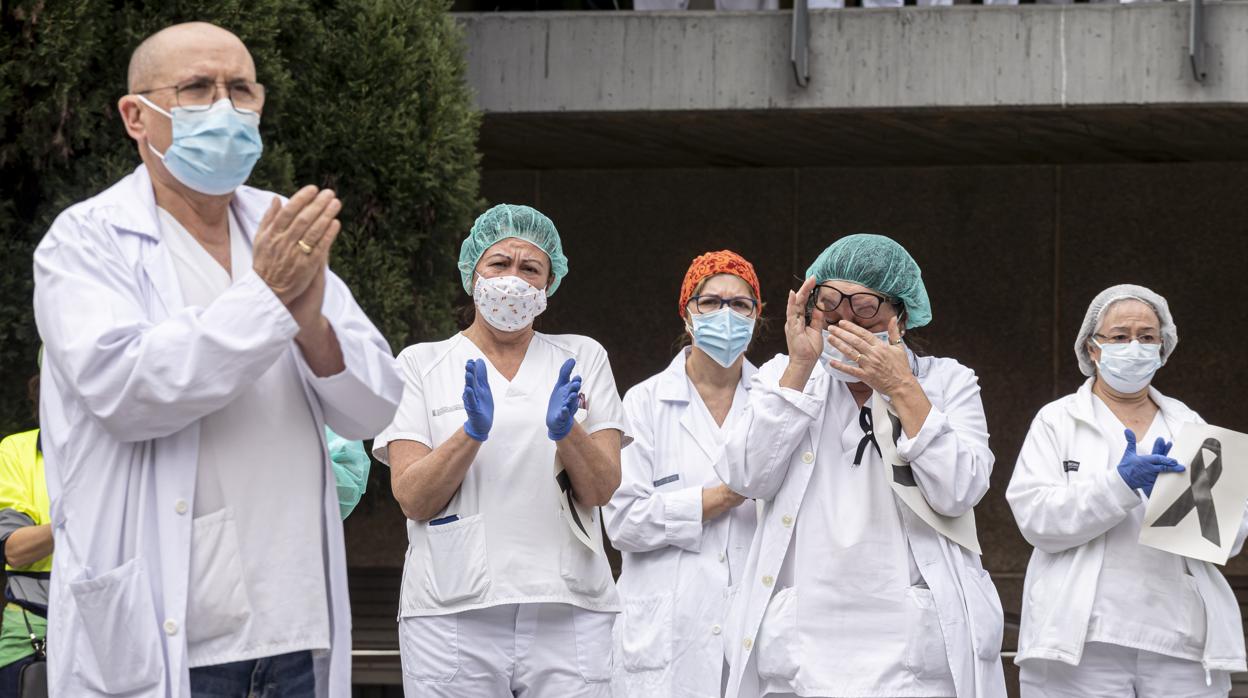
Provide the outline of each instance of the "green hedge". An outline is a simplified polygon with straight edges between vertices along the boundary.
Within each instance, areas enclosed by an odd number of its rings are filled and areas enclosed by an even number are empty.
[[[125,134],[115,103],[125,91],[129,54],[144,37],[169,24],[193,20],[210,21],[237,33],[250,48],[269,96],[261,126],[266,152],[248,184],[289,193],[306,182],[334,188],[343,200],[343,228],[331,263],[396,350],[415,340],[449,334],[455,325],[451,305],[460,293],[454,271],[458,243],[480,206],[475,143],[479,120],[465,83],[461,33],[449,15],[447,0],[208,0],[173,2],[111,2],[100,0],[0,0],[0,387],[0,436],[31,424],[24,382],[34,373],[38,339],[32,316],[32,250],[60,210],[105,188],[139,164],[135,143]]]

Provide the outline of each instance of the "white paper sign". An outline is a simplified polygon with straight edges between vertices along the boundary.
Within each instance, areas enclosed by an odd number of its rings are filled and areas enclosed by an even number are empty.
[[[874,393],[872,400],[872,426],[885,468],[889,469],[888,480],[898,498],[921,519],[946,538],[978,555],[982,553],[977,537],[977,530],[973,509],[958,517],[945,516],[933,510],[918,487],[910,464],[902,460],[897,452],[896,443],[901,430],[900,421],[879,393]]]
[[[1221,565],[1226,563],[1243,517],[1248,494],[1248,435],[1209,425],[1184,424],[1169,455],[1187,468],[1185,472],[1159,474],[1149,499],[1139,540],[1141,544],[1180,555]],[[1140,443],[1142,453],[1152,445]]]
[[[556,454],[554,461],[555,480],[560,490],[559,497],[561,515],[575,536],[592,551],[597,552],[597,548],[590,535],[597,537],[601,528],[598,519],[598,508],[583,505],[573,496],[571,479]],[[583,422],[587,415],[587,410],[582,408],[577,411],[575,418],[578,423]]]

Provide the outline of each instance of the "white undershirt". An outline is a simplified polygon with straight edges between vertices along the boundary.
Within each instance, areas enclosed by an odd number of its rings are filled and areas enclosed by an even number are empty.
[[[320,430],[311,411],[293,354],[287,351],[272,367],[228,405],[200,420],[199,456],[194,503],[194,521],[186,624],[189,667],[206,666],[329,647],[329,610],[325,569],[323,505],[326,469]],[[171,255],[186,306],[206,307],[231,285],[231,276],[169,212],[158,208],[163,239]],[[250,246],[231,213],[229,220],[232,269],[248,270],[252,263]]]
[[[1133,507],[1125,519],[1105,534],[1104,560],[1099,578],[1086,641],[1104,642],[1200,662],[1203,652],[1206,624],[1204,607],[1182,557],[1138,544],[1146,506]],[[1110,468],[1116,468],[1126,447],[1124,426],[1099,397],[1093,396],[1094,414],[1110,446]],[[1159,411],[1145,435],[1137,435],[1137,453],[1150,454],[1158,436],[1171,441],[1171,433]]]

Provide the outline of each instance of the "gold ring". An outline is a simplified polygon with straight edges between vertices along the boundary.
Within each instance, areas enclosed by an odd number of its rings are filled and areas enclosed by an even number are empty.
[[[860,353],[855,360],[855,363],[860,364],[865,355],[862,353]]]
[[[302,252],[306,254],[310,254],[314,251],[313,247],[309,245],[301,239],[297,241],[297,245]]]
[[[905,342],[903,341],[905,340],[899,339],[896,341],[890,343],[894,346],[902,345]]]

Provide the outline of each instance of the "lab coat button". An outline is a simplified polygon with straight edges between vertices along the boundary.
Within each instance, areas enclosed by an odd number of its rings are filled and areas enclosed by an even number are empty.
[[[164,622],[163,627],[166,634],[170,636],[176,635],[178,631],[178,624],[174,619],[169,619]]]
[[[781,520],[785,527],[791,527],[793,523],[793,517],[788,515],[784,515]]]
[[[180,499],[175,502],[175,510],[177,514],[182,515],[186,514],[189,509],[189,504],[184,500]]]
[[[753,645],[752,639],[746,638],[743,642],[743,646],[746,651],[751,650]]]
[[[725,553],[721,551],[718,556],[718,559],[720,563],[725,562],[726,558],[726,554]]]
[[[802,461],[808,464],[814,462],[814,456],[813,452],[808,451],[802,454]]]
[[[717,624],[712,626],[711,631],[713,635],[717,635],[721,634],[722,630],[720,625]]]
[[[770,587],[774,584],[774,579],[771,575],[766,575],[762,577],[762,582],[764,586]]]

